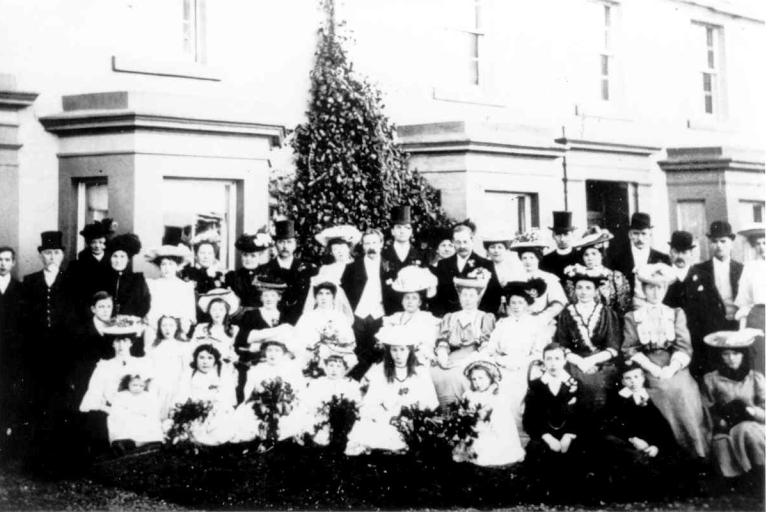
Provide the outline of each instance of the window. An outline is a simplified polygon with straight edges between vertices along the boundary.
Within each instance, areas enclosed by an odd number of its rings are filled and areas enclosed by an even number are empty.
[[[184,55],[194,62],[201,63],[205,63],[206,59],[206,19],[205,0],[182,0],[183,4],[182,11],[182,50]]]
[[[78,234],[86,225],[103,219],[109,216],[108,203],[108,191],[106,179],[91,179],[87,180],[79,180],[75,182],[75,186],[77,203],[77,230]],[[78,251],[84,249],[84,242],[82,238],[77,237]]]
[[[607,3],[602,5],[602,32],[600,58],[600,96],[603,101],[610,101],[612,94],[611,90],[612,86],[613,62],[612,43],[612,21],[614,17],[615,6]]]
[[[193,242],[196,237],[217,240],[219,247],[219,261],[225,266],[233,269],[235,264],[233,252],[237,206],[237,185],[235,181],[167,178],[163,180],[163,224],[166,231],[170,228],[181,228],[184,242]]]
[[[450,64],[454,69],[453,78],[459,83],[476,86],[480,85],[481,75],[481,61],[483,32],[481,28],[482,0],[463,0],[462,4],[466,8],[462,13],[459,28],[455,32],[454,42],[457,59],[451,60]]]
[[[677,203],[677,230],[682,230],[690,232],[698,243],[693,252],[695,260],[708,258],[709,247],[707,241],[706,233],[708,229],[706,218],[705,200],[679,200]]]
[[[496,227],[501,227],[501,223],[509,227],[516,233],[523,233],[539,226],[538,205],[538,194],[501,191],[486,190],[483,202],[483,226]]]
[[[698,60],[700,91],[700,107],[705,115],[717,115],[720,107],[719,103],[721,72],[722,65],[721,50],[722,33],[720,27],[707,24],[695,24],[697,35],[699,41]]]
[[[743,224],[747,224],[755,222],[762,223],[765,219],[765,204],[763,201],[741,200],[739,202],[739,214],[738,219]]]

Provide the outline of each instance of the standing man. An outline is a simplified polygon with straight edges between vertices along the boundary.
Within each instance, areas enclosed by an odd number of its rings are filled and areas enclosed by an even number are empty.
[[[302,261],[294,256],[297,244],[296,243],[294,225],[292,220],[275,221],[275,246],[277,254],[275,258],[257,268],[258,275],[263,274],[282,281],[288,284],[282,299],[282,306],[286,321],[294,326],[301,315],[306,297],[309,290],[311,278],[317,273],[317,268],[312,264]]]
[[[664,301],[667,306],[675,308],[679,307],[685,309],[685,286],[684,284],[693,263],[693,249],[697,246],[693,241],[693,235],[686,231],[676,231],[672,233],[669,243],[670,249],[670,257],[673,269],[677,278],[675,281],[670,284],[666,295]]]
[[[7,434],[9,430],[13,436],[13,428],[20,419],[21,408],[24,404],[24,393],[25,376],[22,370],[24,366],[21,359],[23,355],[23,348],[20,319],[22,312],[22,284],[11,276],[16,260],[15,250],[10,247],[4,246],[0,248],[0,412],[0,453],[14,446]]]
[[[409,206],[394,207],[391,216],[392,227],[391,232],[393,239],[392,243],[383,250],[381,256],[384,263],[384,270],[388,277],[396,278],[398,273],[403,267],[411,265],[425,266],[424,256],[411,242],[412,233],[411,214]],[[403,309],[397,293],[388,293],[392,290],[388,290],[385,296],[384,310],[387,316]]]
[[[225,287],[230,289],[238,296],[243,310],[254,309],[260,306],[260,291],[254,284],[257,274],[257,268],[265,252],[269,251],[272,241],[268,235],[262,233],[257,235],[243,234],[235,241],[235,248],[240,252],[241,268],[226,273],[224,283]]]
[[[713,257],[706,261],[693,266],[685,282],[686,306],[687,319],[693,347],[693,355],[691,363],[691,373],[698,377],[715,368],[717,354],[711,354],[703,340],[705,335],[722,330],[738,330],[738,322],[734,319],[737,308],[734,302],[738,292],[738,284],[743,268],[742,264],[731,259],[732,244],[735,237],[730,224],[724,221],[716,221],[711,224],[708,236]]]
[[[541,261],[540,269],[556,275],[564,286],[564,269],[571,265],[578,264],[582,264],[581,257],[578,251],[573,248],[573,232],[576,228],[572,224],[572,212],[566,211],[553,211],[553,225],[549,228],[552,232],[553,238],[556,246],[554,250],[543,257]]]
[[[492,262],[480,256],[473,251],[474,235],[473,229],[465,224],[458,224],[453,229],[453,243],[456,253],[452,256],[439,261],[437,265],[436,274],[438,279],[437,292],[431,307],[432,311],[436,316],[441,317],[447,313],[458,311],[460,307],[458,296],[454,283],[454,277],[465,278],[476,272],[481,268],[487,270],[490,276],[485,292],[480,302],[479,309],[486,312],[496,314],[499,307],[500,287]]]
[[[360,379],[368,369],[379,358],[375,346],[375,335],[381,327],[385,312],[384,307],[386,290],[392,290],[388,282],[381,253],[383,242],[383,234],[377,229],[367,229],[362,237],[363,256],[357,258],[346,266],[341,278],[341,286],[346,294],[354,313],[353,329],[356,340],[356,353],[359,363],[350,373],[353,378]]]
[[[608,256],[609,262],[608,267],[621,272],[625,275],[632,291],[635,306],[644,302],[644,296],[634,272],[637,267],[652,263],[659,263],[671,264],[669,257],[665,254],[652,248],[651,243],[652,226],[650,214],[637,212],[632,215],[629,230],[628,242],[614,247],[613,245],[609,247]]]

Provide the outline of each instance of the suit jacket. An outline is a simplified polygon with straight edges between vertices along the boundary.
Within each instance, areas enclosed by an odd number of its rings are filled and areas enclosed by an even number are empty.
[[[672,308],[681,308],[685,309],[686,299],[686,286],[685,281],[677,280],[669,286],[663,302],[666,305]],[[685,278],[690,275],[693,266],[690,266]]]
[[[500,304],[501,288],[492,262],[472,252],[461,273],[457,265],[457,254],[439,261],[435,272],[438,279],[437,293],[431,302],[431,312],[440,317],[448,313],[460,310],[458,295],[453,282],[454,277],[465,277],[475,269],[479,267],[487,269],[492,275],[479,305],[480,310],[490,313],[497,314]]]
[[[113,313],[116,315],[121,314],[142,317],[146,316],[150,309],[151,303],[151,296],[143,273],[135,273],[127,270],[122,272],[118,272],[111,268],[106,273],[100,284],[100,289],[108,292],[113,297],[114,303],[114,308]]]
[[[23,302],[23,288],[21,282],[15,279],[11,278],[5,293],[0,293],[0,375],[0,380],[16,367],[20,357],[22,348],[21,317],[24,310],[22,306]]]
[[[542,270],[557,275],[561,282],[561,284],[564,284],[564,269],[570,265],[579,264],[583,264],[581,252],[576,249],[572,249],[570,253],[565,256],[558,254],[556,250],[544,255],[541,261],[540,268]]]
[[[694,344],[698,344],[705,335],[720,330],[736,328],[735,322],[726,320],[726,313],[725,306],[716,287],[712,259],[693,265],[684,282],[684,311],[687,317],[689,330]],[[738,292],[738,284],[743,268],[741,263],[731,260],[730,265],[730,281],[734,298]]]
[[[366,284],[368,280],[367,272],[365,268],[364,260],[365,256],[360,256],[346,266],[341,278],[341,286],[347,296],[353,311],[357,308]],[[385,315],[393,314],[398,309],[388,311],[387,306],[392,307],[393,304],[397,302],[397,295],[386,282],[393,277],[386,270],[387,265],[383,257],[380,261],[379,277],[381,282],[382,298]]]
[[[27,330],[31,336],[48,337],[66,335],[72,310],[71,293],[63,271],[59,271],[58,275],[51,287],[46,284],[43,271],[39,271],[25,276],[23,283],[24,291],[25,315]]]
[[[225,276],[224,283],[225,287],[233,291],[239,297],[242,308],[253,308],[261,306],[259,290],[253,285],[253,281],[257,274],[257,269],[252,269],[240,268],[236,270],[227,272]]]
[[[664,263],[671,266],[671,261],[668,255],[651,248],[649,255],[648,260],[644,262],[635,262],[633,256],[630,246],[628,243],[613,251],[609,251],[606,259],[609,260],[605,267],[622,272],[625,276],[630,285],[630,289],[634,294],[635,280],[634,270],[637,263],[641,264]]]
[[[312,264],[303,261],[295,256],[289,269],[282,268],[279,264],[277,258],[275,258],[257,268],[257,273],[279,278],[286,282],[287,287],[282,297],[281,305],[281,309],[285,314],[287,323],[295,324],[298,319],[301,315],[306,297],[310,287],[310,281],[313,276],[317,274],[317,268]]]
[[[90,313],[89,308],[91,299],[96,292],[100,291],[100,286],[111,268],[109,257],[105,255],[101,260],[96,260],[88,248],[78,253],[77,260],[70,263],[67,269],[67,281],[73,284],[73,292],[77,302],[78,314],[82,320],[86,320],[90,318]]]
[[[425,266],[427,262],[423,254],[412,243],[404,261],[400,260],[392,244],[391,244],[383,250],[381,255],[388,278],[395,280],[400,270],[406,266],[415,265],[421,267]],[[385,310],[389,315],[402,310],[402,301],[399,294],[390,289],[386,295]],[[391,289],[391,284],[386,286]]]

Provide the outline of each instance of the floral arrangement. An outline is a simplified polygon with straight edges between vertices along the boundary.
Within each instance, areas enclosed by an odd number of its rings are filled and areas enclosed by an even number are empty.
[[[330,400],[322,403],[318,409],[317,414],[318,417],[324,418],[324,421],[318,422],[315,426],[315,436],[326,428],[329,430],[328,439],[328,443],[331,447],[336,448],[341,452],[345,449],[348,435],[354,424],[359,418],[359,404],[355,401],[348,398],[342,395],[333,395]]]
[[[580,264],[573,264],[564,268],[564,275],[571,278],[576,275],[586,275],[594,277],[600,277],[608,279],[611,277],[611,271],[604,267],[589,269],[585,266]]]
[[[259,387],[253,391],[250,399],[255,415],[261,421],[259,437],[272,445],[277,442],[279,434],[279,419],[291,413],[294,407],[296,396],[291,384],[279,377],[263,381]]]
[[[185,402],[175,406],[171,414],[172,425],[166,434],[166,441],[172,445],[187,443],[192,441],[191,430],[193,425],[198,422],[203,423],[213,408],[213,404],[209,401],[197,401],[190,399]]]
[[[467,274],[467,278],[485,282],[489,281],[491,277],[490,271],[485,268],[481,267],[475,268]]]
[[[541,230],[536,228],[527,232],[516,234],[510,242],[510,245],[525,244],[535,243],[539,244],[548,245],[548,242],[546,242]]]

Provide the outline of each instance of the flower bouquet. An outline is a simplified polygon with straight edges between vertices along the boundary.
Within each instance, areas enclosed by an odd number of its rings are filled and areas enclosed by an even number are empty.
[[[323,418],[323,421],[316,423],[314,432],[316,437],[317,444],[329,445],[334,449],[342,453],[346,447],[347,437],[354,424],[359,418],[359,404],[355,401],[348,398],[342,395],[333,395],[330,400],[322,403],[318,409],[316,417]]]
[[[197,401],[190,399],[185,402],[175,406],[171,414],[171,418],[172,424],[166,434],[166,442],[175,445],[190,443],[193,441],[192,430],[195,424],[202,424],[207,418],[213,408],[213,404],[209,401]]]
[[[279,440],[279,427],[280,419],[289,415],[293,410],[296,398],[292,385],[279,377],[263,381],[260,387],[253,391],[250,399],[256,417],[260,420],[259,431],[259,437],[271,446]]]

